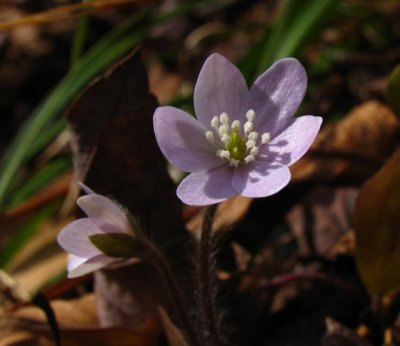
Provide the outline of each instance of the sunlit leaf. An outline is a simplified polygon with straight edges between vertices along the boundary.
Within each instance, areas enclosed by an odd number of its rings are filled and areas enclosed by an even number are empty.
[[[378,173],[369,180],[362,188],[357,199],[354,217],[356,237],[356,258],[359,271],[361,278],[368,290],[372,294],[382,294],[399,286],[400,282],[400,194],[400,151],[397,151]]]

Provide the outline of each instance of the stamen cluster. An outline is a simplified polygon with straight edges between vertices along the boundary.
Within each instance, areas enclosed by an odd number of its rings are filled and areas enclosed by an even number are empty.
[[[255,118],[255,111],[251,109],[247,111],[246,116],[247,121],[242,125],[239,120],[234,120],[230,125],[230,119],[228,114],[224,112],[218,116],[214,116],[211,121],[211,126],[213,129],[205,132],[205,137],[216,149],[216,153],[217,157],[228,162],[230,166],[237,167],[240,163],[245,164],[254,161],[258,153],[260,147],[270,141],[270,134],[267,132],[263,133],[260,138],[259,133],[254,130],[253,122]]]

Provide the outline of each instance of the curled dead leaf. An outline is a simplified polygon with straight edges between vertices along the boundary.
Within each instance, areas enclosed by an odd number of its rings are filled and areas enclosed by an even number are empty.
[[[308,153],[298,162],[291,166],[292,178],[294,182],[318,181],[329,182],[336,180],[341,180],[360,183],[374,174],[395,149],[400,131],[400,124],[398,119],[389,107],[377,101],[369,101],[355,108],[344,118],[340,122],[326,125],[318,136]]]

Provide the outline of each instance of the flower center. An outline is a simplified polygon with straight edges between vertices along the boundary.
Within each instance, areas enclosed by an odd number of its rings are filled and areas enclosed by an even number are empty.
[[[246,116],[247,121],[242,126],[239,120],[234,120],[231,124],[227,113],[222,113],[218,116],[214,116],[211,121],[211,126],[213,129],[205,132],[205,136],[210,143],[216,148],[216,154],[219,158],[228,162],[230,166],[236,167],[240,164],[246,164],[254,160],[258,153],[260,147],[270,141],[270,134],[267,132],[263,133],[259,139],[259,133],[253,130],[253,124],[255,117],[255,111],[251,109],[247,111]],[[215,137],[217,134],[217,140]]]

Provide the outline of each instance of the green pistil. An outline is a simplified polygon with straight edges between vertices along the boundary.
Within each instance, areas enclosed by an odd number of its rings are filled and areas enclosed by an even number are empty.
[[[226,146],[226,150],[229,151],[231,159],[239,160],[243,160],[245,158],[246,154],[247,146],[246,148],[246,143],[240,136],[237,130],[236,129],[232,129],[230,135],[230,140],[228,144]]]

